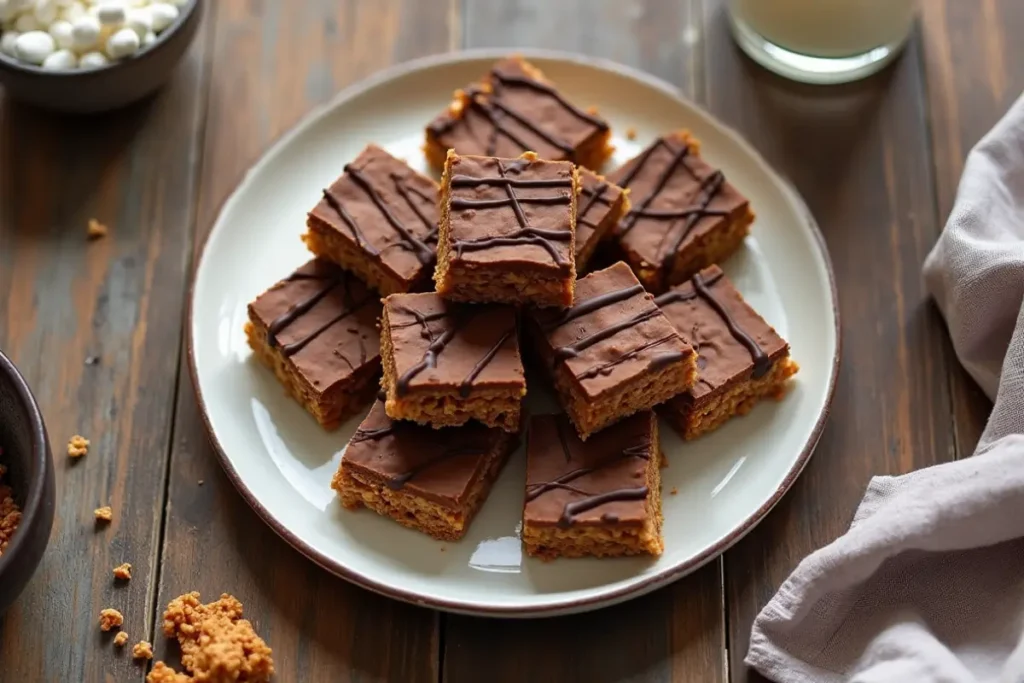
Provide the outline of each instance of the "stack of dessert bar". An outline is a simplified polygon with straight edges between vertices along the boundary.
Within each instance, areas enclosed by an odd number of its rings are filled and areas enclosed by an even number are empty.
[[[315,257],[250,304],[247,336],[254,352],[327,430],[374,404],[347,446],[333,484],[345,508],[365,507],[442,540],[460,539],[525,430],[527,447],[522,536],[527,553],[541,558],[659,554],[663,547],[657,410],[687,440],[712,430],[766,396],[780,397],[797,366],[789,357],[789,346],[745,301],[716,264],[740,247],[754,219],[747,200],[700,156],[698,142],[684,132],[669,133],[607,177],[598,174],[611,155],[610,126],[596,112],[573,106],[536,68],[518,57],[499,61],[481,82],[456,92],[454,102],[426,128],[425,158],[441,175],[440,186],[372,143],[346,167],[309,213],[304,241]],[[524,416],[525,360],[543,369],[564,410],[564,414]],[[598,257],[611,265],[592,270]]]

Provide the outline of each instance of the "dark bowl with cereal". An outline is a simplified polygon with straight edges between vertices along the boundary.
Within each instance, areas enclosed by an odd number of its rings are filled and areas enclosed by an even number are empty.
[[[8,608],[21,592],[36,569],[44,553],[53,524],[55,500],[54,468],[47,434],[40,410],[25,380],[10,360],[0,350],[0,464],[4,471],[0,479],[0,615]]]

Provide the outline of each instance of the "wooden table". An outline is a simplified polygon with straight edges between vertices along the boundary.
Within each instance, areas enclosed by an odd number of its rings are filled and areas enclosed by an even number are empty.
[[[207,3],[201,34],[171,85],[151,101],[108,116],[80,120],[46,115],[3,101],[0,124],[0,346],[20,365],[42,404],[55,450],[59,502],[50,548],[28,589],[0,624],[0,681],[141,681],[145,672],[97,630],[97,614],[105,606],[121,608],[132,640],[154,639],[159,658],[168,650],[159,633],[159,615],[170,598],[193,589],[212,599],[225,590],[237,595],[274,651],[279,681],[757,681],[742,664],[752,619],[800,559],[844,531],[871,475],[903,472],[970,454],[990,406],[956,363],[940,319],[921,286],[920,267],[952,204],[965,154],[1024,88],[1024,4],[1016,0],[923,0],[923,20],[901,59],[883,74],[851,86],[822,89],[793,85],[767,73],[740,55],[728,35],[720,0],[287,0],[219,0]],[[445,51],[482,46],[537,46],[591,53],[636,66],[666,79],[746,136],[804,194],[827,237],[840,287],[844,357],[831,417],[813,460],[793,489],[761,525],[717,562],[654,594],[597,613],[539,621],[499,621],[442,614],[381,598],[331,576],[291,549],[257,518],[225,478],[207,440],[182,356],[182,316],[194,255],[225,196],[271,141],[340,88],[394,62]],[[63,455],[65,441],[78,432],[93,440],[90,455],[74,466]],[[108,238],[87,244],[84,226],[94,216],[112,227]],[[96,532],[91,510],[108,502],[116,512],[112,526]],[[136,568],[129,586],[113,586],[111,568],[126,559]]]

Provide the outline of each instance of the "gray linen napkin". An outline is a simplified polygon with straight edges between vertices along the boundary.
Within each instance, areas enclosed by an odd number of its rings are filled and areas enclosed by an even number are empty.
[[[778,683],[919,683],[1024,683],[1024,304],[1024,96],[969,154],[953,211],[924,268],[926,283],[946,319],[958,358],[996,404],[974,457],[895,477],[874,477],[846,535],[804,559],[755,621],[746,663]]]

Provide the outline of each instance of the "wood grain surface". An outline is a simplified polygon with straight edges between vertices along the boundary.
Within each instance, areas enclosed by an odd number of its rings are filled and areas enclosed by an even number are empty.
[[[125,681],[141,678],[141,670],[98,629],[99,610],[111,606],[124,613],[125,629],[135,640],[149,637],[159,561],[159,533],[178,364],[180,317],[184,299],[202,121],[206,107],[205,35],[202,31],[172,83],[154,99],[108,116],[76,119],[49,115],[3,101],[0,116],[0,345],[24,373],[41,405],[54,447],[57,494],[55,523],[47,554],[25,593],[0,623],[0,681]],[[90,454],[75,463],[66,456],[66,442],[76,433],[91,440]],[[92,217],[109,226],[108,237],[88,243],[85,228]],[[111,569],[125,561],[133,564],[133,580],[115,586]],[[113,523],[96,527],[92,510],[103,505],[113,507]]]
[[[103,606],[122,609],[131,641],[153,637],[158,657],[177,655],[159,635],[159,616],[169,599],[192,589],[211,599],[226,591],[238,595],[258,630],[273,645],[279,681],[576,681],[687,682],[760,680],[743,666],[752,620],[801,558],[843,533],[871,475],[898,473],[971,453],[990,405],[956,362],[938,314],[924,292],[919,269],[951,207],[966,154],[1024,88],[1024,7],[1016,0],[929,0],[915,38],[892,68],[859,84],[817,89],[785,82],[749,62],[733,45],[722,15],[724,0],[397,0],[220,0],[208,3],[201,33],[172,85],[148,102],[108,116],[78,119],[49,116],[0,101],[0,344],[28,377],[43,407],[57,455],[58,510],[52,540],[41,568],[15,607],[0,620],[0,681],[141,681],[145,671],[99,633],[96,616]],[[804,196],[827,238],[839,283],[845,356],[831,419],[807,471],[767,519],[723,558],[666,589],[597,613],[537,621],[490,620],[440,614],[379,597],[334,578],[287,546],[250,510],[228,481],[212,452],[180,352],[187,283],[194,256],[228,192],[274,139],[338,90],[394,62],[463,47],[546,47],[613,59],[661,76],[743,133]],[[73,465],[63,456],[65,441],[75,432],[93,439],[90,456]],[[86,243],[85,224],[94,216],[112,227],[109,238]],[[115,508],[114,524],[94,529],[92,509],[107,502]],[[128,586],[114,586],[110,569],[126,560],[136,568]]]

